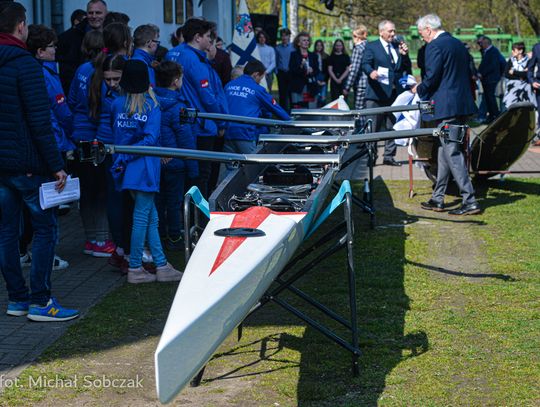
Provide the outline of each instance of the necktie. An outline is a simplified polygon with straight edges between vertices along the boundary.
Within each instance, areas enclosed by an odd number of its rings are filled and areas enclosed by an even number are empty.
[[[395,65],[395,61],[393,55],[391,51],[391,46],[392,45],[388,44],[387,43],[388,53],[390,57],[391,63],[393,65]]]

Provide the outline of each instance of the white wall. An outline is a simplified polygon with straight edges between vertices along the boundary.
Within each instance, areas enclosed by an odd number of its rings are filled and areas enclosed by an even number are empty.
[[[163,0],[106,0],[109,11],[119,11],[127,14],[131,18],[129,26],[133,29],[140,25],[150,23],[154,24],[160,27],[160,37],[163,46],[170,48],[169,37],[177,28],[177,24],[165,24],[163,21]],[[228,42],[232,38],[231,5],[233,0],[204,0],[200,9],[198,7],[199,0],[194,0],[194,15],[198,16],[202,15],[209,20],[217,22],[220,34]],[[70,27],[70,17],[72,12],[77,8],[86,9],[87,0],[64,0],[64,26],[66,29]],[[31,9],[32,0],[23,0],[31,6],[26,9]],[[222,27],[227,30],[226,34]]]

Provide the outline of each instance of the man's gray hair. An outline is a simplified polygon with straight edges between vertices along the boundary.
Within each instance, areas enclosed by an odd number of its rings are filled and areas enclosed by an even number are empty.
[[[388,20],[382,20],[378,25],[378,30],[380,31],[384,29],[386,25],[386,24],[390,24],[394,25],[394,23],[392,21]]]
[[[437,15],[433,14],[428,14],[418,19],[416,24],[419,29],[426,29],[424,28],[429,27],[434,30],[438,30],[441,29],[442,24],[441,20]]]

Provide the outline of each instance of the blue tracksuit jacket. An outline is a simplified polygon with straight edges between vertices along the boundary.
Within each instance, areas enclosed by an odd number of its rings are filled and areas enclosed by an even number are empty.
[[[51,109],[51,122],[59,150],[63,152],[76,149],[71,139],[71,135],[73,131],[73,115],[67,103],[57,70],[55,62],[43,61],[42,64],[45,81]]]
[[[160,146],[160,131],[161,113],[160,109],[148,95],[146,99],[148,107],[144,113],[137,113],[132,116],[128,116],[126,105],[126,96],[121,96],[114,100],[111,106],[111,115],[113,134],[115,144],[120,145],[149,146]],[[160,157],[142,156],[123,154],[114,154],[111,171],[118,190],[134,190],[148,192],[159,192],[160,172]]]
[[[272,97],[265,88],[259,85],[251,76],[245,74],[228,83],[225,88],[225,93],[230,114],[245,116],[256,118],[274,115],[283,120],[292,120],[287,113]],[[230,123],[225,135],[225,139],[234,140],[242,140],[257,141],[259,135],[261,131],[260,127],[253,125],[237,123]]]
[[[174,48],[167,53],[165,59],[177,62],[182,65],[184,70],[183,85],[180,91],[180,96],[192,106],[202,112],[219,113],[228,114],[227,106],[221,82],[217,74],[213,69],[204,52],[196,49],[184,43]],[[226,128],[225,124],[221,123],[216,123],[210,120],[198,120],[193,127],[193,131],[196,137],[201,137],[216,136],[218,128]]]
[[[189,149],[196,149],[196,140],[193,136],[190,125],[180,123],[179,116],[180,109],[187,107],[185,101],[182,100],[178,92],[165,88],[156,87],[155,92],[159,100],[161,111],[161,146],[166,147]],[[191,160],[184,160],[175,158],[163,165],[169,170],[186,171],[190,178],[198,177],[198,166],[197,161]]]
[[[88,99],[91,80],[93,74],[95,70],[91,62],[86,62],[79,67],[76,72],[72,82],[68,98],[68,104],[73,114],[73,131],[72,138],[76,141],[86,141],[95,139],[96,135],[98,122],[90,118],[89,113],[89,103]]]

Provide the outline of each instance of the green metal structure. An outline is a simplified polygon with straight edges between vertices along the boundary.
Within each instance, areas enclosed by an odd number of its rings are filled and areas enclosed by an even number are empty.
[[[471,28],[455,28],[452,33],[456,38],[469,45],[471,53],[477,63],[481,60],[481,55],[478,47],[476,41],[479,36],[485,35],[490,37],[494,44],[506,58],[510,56],[512,45],[516,42],[524,42],[527,51],[531,50],[534,44],[540,42],[540,37],[523,37],[504,33],[500,27],[491,28],[480,25],[476,25]],[[348,50],[352,50],[352,28],[345,26],[330,33],[325,29],[321,30],[321,35],[312,37],[313,44],[316,40],[321,39],[325,44],[326,53],[329,53],[335,40],[339,38],[343,39],[347,45]],[[422,46],[423,42],[420,37],[416,25],[408,26],[407,32],[402,32],[398,31],[398,34],[403,36],[409,47],[411,59],[415,62],[418,49]],[[369,41],[376,40],[379,35],[372,35],[368,37]]]

